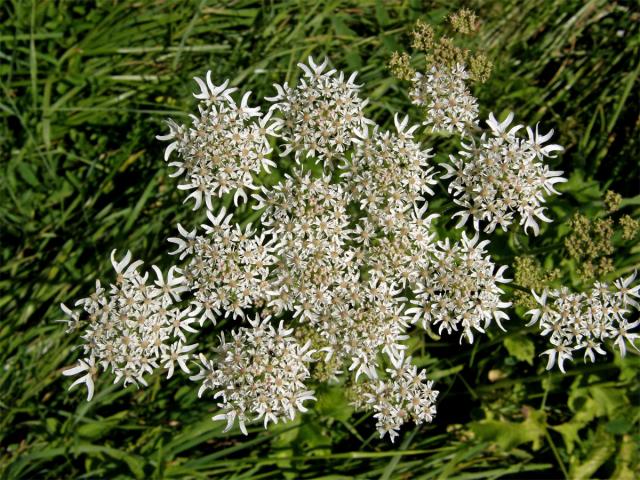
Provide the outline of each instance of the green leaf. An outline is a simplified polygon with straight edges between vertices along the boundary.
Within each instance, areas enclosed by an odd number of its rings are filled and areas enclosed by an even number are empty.
[[[298,445],[306,451],[310,453],[307,454],[314,456],[323,456],[331,454],[331,437],[328,432],[324,429],[316,422],[310,421],[302,424],[298,438],[299,442]]]
[[[341,36],[350,37],[357,37],[357,34],[353,30],[349,28],[345,22],[343,17],[339,16],[334,16],[330,19],[337,35]]]
[[[300,430],[299,426],[301,423],[301,415],[297,415],[294,420],[286,423],[273,425],[270,428],[275,435],[271,442],[272,446],[277,449],[286,448],[292,446],[299,436]],[[278,431],[282,431],[283,432],[277,435]],[[294,426],[295,424],[295,428],[290,428]]]
[[[533,362],[535,354],[535,347],[533,342],[529,339],[523,336],[514,336],[516,337],[509,336],[504,339],[503,343],[509,354],[518,360],[527,362],[529,365],[533,365]]]
[[[615,451],[615,441],[614,437],[607,433],[601,425],[598,429],[592,443],[592,447],[589,452],[585,455],[586,460],[582,463],[573,462],[569,471],[571,480],[584,480],[592,478],[596,472],[611,456]]]
[[[376,0],[375,10],[376,14],[376,18],[378,22],[381,27],[386,27],[391,21],[388,13],[384,3],[382,0]]]
[[[609,417],[616,416],[622,408],[626,407],[629,403],[624,392],[618,389],[611,388],[600,386],[593,386],[588,389],[590,394],[600,408],[599,412],[603,412],[599,416],[605,415]]]
[[[572,388],[569,396],[568,405],[575,413],[574,417],[569,421],[562,424],[549,427],[562,435],[568,454],[573,452],[575,444],[581,442],[579,431],[596,418],[617,416],[618,420],[607,423],[607,429],[613,433],[626,433],[625,427],[626,421],[618,417],[618,413],[628,404],[628,400],[623,392],[612,388],[601,386],[592,386],[585,388]]]
[[[17,169],[19,172],[21,177],[32,187],[36,188],[40,186],[40,183],[37,178],[34,171],[33,167],[27,163],[23,162],[17,163]]]
[[[580,439],[578,434],[579,430],[585,427],[583,423],[574,421],[570,421],[556,426],[551,426],[549,427],[561,434],[566,446],[567,453],[571,454],[573,451],[576,443],[579,443]]]
[[[127,415],[127,411],[121,411],[114,415],[97,421],[92,421],[79,426],[76,431],[79,436],[92,441],[103,437],[119,424]]]
[[[626,418],[622,417],[618,417],[608,422],[605,427],[608,433],[617,434],[625,434],[631,431],[632,427],[632,423]]]
[[[528,409],[528,416],[523,422],[519,423],[507,421],[489,420],[485,420],[478,422],[474,422],[470,424],[471,429],[480,441],[496,442],[501,448],[508,451],[524,443],[533,443],[532,447],[535,451],[540,448],[546,431],[546,414],[542,411]]]
[[[340,421],[347,421],[351,416],[353,412],[353,407],[350,406],[344,394],[344,386],[332,386],[330,387],[321,389],[317,393],[316,411],[321,415]]]

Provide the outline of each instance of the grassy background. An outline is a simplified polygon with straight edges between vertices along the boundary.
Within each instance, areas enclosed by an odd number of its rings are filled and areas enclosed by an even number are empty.
[[[508,334],[485,337],[471,349],[458,348],[456,339],[436,343],[427,338],[415,344],[416,356],[442,390],[438,416],[433,425],[405,429],[396,446],[377,439],[370,417],[350,411],[339,388],[320,390],[317,410],[295,423],[264,431],[257,427],[246,438],[209,421],[214,405],[198,399],[180,377],[161,384],[156,377],[145,391],[122,390],[101,379],[95,399],[86,404],[81,391],[65,392],[70,382],[59,371],[75,360],[71,348],[79,340],[63,334],[58,304],[83,296],[109,271],[108,251],[130,248],[136,257],[163,264],[166,241],[178,221],[193,226],[199,222],[181,203],[182,198],[162,161],[162,146],[153,136],[164,131],[163,118],[185,116],[194,106],[192,77],[206,70],[260,96],[271,92],[271,82],[296,79],[296,63],[310,54],[329,56],[336,67],[359,71],[364,94],[372,98],[371,116],[386,124],[393,112],[410,110],[405,86],[390,77],[384,66],[390,53],[408,42],[406,35],[418,17],[438,24],[455,7],[448,1],[247,1],[222,2],[116,1],[70,2],[5,0],[0,6],[0,475],[8,478],[185,477],[220,478],[488,478],[633,477],[637,472],[638,413],[637,357],[589,366],[573,365],[568,375],[547,374],[529,349],[542,349],[515,314]],[[520,122],[554,127],[566,150],[559,167],[572,174],[572,182],[554,208],[559,232],[566,231],[563,219],[578,210],[596,215],[604,188],[612,188],[630,198],[625,211],[637,215],[640,153],[639,129],[640,15],[635,2],[509,0],[468,2],[485,20],[480,42],[496,65],[493,77],[477,91],[484,113],[514,110]],[[525,247],[544,256],[559,240],[550,234]],[[615,265],[623,272],[638,264],[637,254],[621,256]],[[506,260],[522,252],[512,248],[495,254]],[[490,371],[501,372],[505,378],[490,382]]]

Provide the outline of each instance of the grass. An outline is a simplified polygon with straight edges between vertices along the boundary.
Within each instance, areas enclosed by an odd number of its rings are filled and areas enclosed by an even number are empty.
[[[516,314],[507,334],[493,334],[470,349],[459,349],[456,340],[439,342],[416,338],[416,356],[442,390],[438,417],[432,426],[405,429],[396,446],[378,440],[369,417],[351,413],[339,388],[321,389],[317,410],[296,423],[265,431],[255,427],[247,439],[235,431],[225,434],[210,419],[215,406],[199,399],[180,379],[162,383],[155,377],[146,391],[121,390],[102,378],[94,401],[86,403],[81,392],[65,392],[70,382],[59,373],[75,359],[71,348],[79,341],[62,333],[59,304],[87,294],[96,278],[109,271],[108,251],[130,249],[149,264],[166,262],[163,252],[177,222],[199,223],[185,207],[162,160],[162,145],[154,139],[168,116],[185,116],[194,106],[192,77],[211,69],[215,78],[226,79],[259,97],[271,92],[271,82],[297,78],[296,63],[308,55],[329,56],[336,67],[359,71],[365,94],[372,98],[371,115],[384,124],[393,112],[407,110],[406,86],[391,78],[384,65],[392,51],[401,48],[415,19],[440,22],[453,6],[443,1],[253,1],[218,2],[106,1],[66,3],[13,0],[0,4],[0,476],[7,478],[320,478],[546,478],[637,475],[638,408],[637,357],[584,367],[576,363],[567,376],[544,373],[537,358],[532,365],[518,358],[517,348],[536,338],[522,330]],[[485,112],[515,110],[520,121],[554,127],[567,149],[558,167],[573,174],[571,186],[553,210],[560,220],[578,210],[592,213],[600,204],[600,192],[610,187],[630,198],[625,211],[638,215],[640,20],[632,2],[538,0],[527,2],[472,2],[485,21],[480,42],[497,66],[491,80],[477,91]],[[548,236],[524,247],[537,251],[541,261],[559,239]],[[623,272],[638,264],[638,251],[632,247],[615,265]],[[519,251],[505,238],[497,239],[498,257],[511,258]],[[495,383],[486,379],[496,369],[509,376]]]

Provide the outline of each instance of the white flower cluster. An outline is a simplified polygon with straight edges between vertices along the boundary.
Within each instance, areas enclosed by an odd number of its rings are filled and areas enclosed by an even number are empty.
[[[294,154],[296,160],[312,157],[330,168],[348,150],[353,140],[353,134],[372,122],[364,116],[363,111],[369,100],[363,100],[358,96],[359,86],[354,83],[356,72],[346,80],[342,71],[337,74],[335,69],[326,70],[328,65],[328,59],[317,65],[310,56],[308,65],[302,63],[298,64],[304,73],[304,78],[293,88],[287,85],[274,84],[277,95],[264,98],[273,103],[269,113],[277,113],[282,116],[275,119],[276,123],[281,128],[280,133],[283,143],[282,155]]]
[[[393,368],[387,369],[388,379],[375,381],[369,380],[357,386],[357,390],[360,395],[356,402],[357,406],[365,410],[373,410],[377,428],[381,435],[389,434],[390,439],[393,442],[403,424],[410,420],[417,424],[432,421],[436,411],[435,403],[439,392],[433,389],[433,381],[426,381],[426,374],[424,370],[418,371],[416,366],[411,364],[411,357],[405,358],[401,355],[393,364]]]
[[[362,280],[360,271],[365,268],[370,257],[365,249],[358,245],[363,229],[349,228],[354,219],[347,214],[348,194],[339,184],[331,184],[328,174],[316,179],[308,173],[297,172],[272,189],[266,189],[255,197],[258,202],[255,208],[265,208],[261,222],[267,233],[279,239],[275,254],[279,260],[272,272],[268,306],[278,315],[288,311],[301,323],[310,323],[320,335],[328,358],[335,357],[337,366],[347,361],[351,371],[355,370],[358,378],[362,373],[375,378],[379,351],[393,355],[403,348],[401,342],[407,325],[401,313],[403,298],[398,297],[399,290],[391,283],[373,278],[368,281]],[[333,374],[341,373],[339,368]]]
[[[431,126],[432,131],[446,131],[450,133],[458,132],[463,135],[467,133],[477,125],[478,109],[477,100],[471,93],[466,85],[469,76],[463,64],[457,64],[452,68],[445,66],[433,66],[428,73],[424,74],[417,71],[412,81],[413,87],[409,94],[413,103],[424,108],[425,116],[424,125]]]
[[[208,219],[201,232],[178,226],[178,235],[169,239],[183,268],[172,267],[165,281],[157,268],[155,285],[146,285],[148,276],[137,273],[138,262],[129,265],[130,256],[114,264],[119,278],[107,296],[99,287],[95,297],[78,302],[89,316],[84,337],[86,358],[66,373],[86,373],[77,383],[92,381],[97,362],[126,383],[144,384],[143,375],[163,366],[172,374],[176,362],[184,372],[195,344],[188,344],[186,333],[196,333],[193,324],[203,326],[224,316],[251,325],[235,330],[229,343],[223,335],[213,358],[200,354],[201,371],[191,379],[202,383],[200,395],[210,389],[223,412],[213,418],[227,421],[227,430],[237,422],[244,433],[248,422],[263,419],[265,426],[305,411],[304,401],[314,399],[309,368],[313,353],[323,354],[322,380],[353,382],[364,394],[355,402],[374,411],[381,436],[388,434],[393,440],[404,421],[429,422],[435,413],[436,394],[424,373],[411,366],[406,344],[412,323],[447,334],[458,333],[470,343],[492,323],[508,319],[504,310],[511,304],[501,300],[504,267],[496,266],[486,251],[488,242],[464,234],[458,242],[438,237],[427,199],[436,183],[431,150],[422,147],[408,118],[394,117],[395,131],[385,131],[365,116],[355,79],[310,60],[301,66],[305,76],[294,86],[278,85],[268,114],[247,105],[248,93],[237,106],[227,84],[213,85],[210,72],[199,84],[199,114],[189,128],[169,121],[165,159],[187,178],[178,188],[187,190],[196,207],[205,206]],[[461,204],[485,197],[472,182],[495,189],[481,208],[506,208],[527,213],[533,201],[542,201],[541,190],[550,191],[558,178],[537,160],[558,148],[540,145],[549,137],[515,138],[515,130],[493,121],[495,139],[485,140],[487,153],[474,154],[452,185]],[[464,87],[465,74],[461,66],[448,81],[434,71],[427,81],[439,83],[428,94],[435,98],[434,116],[452,130],[476,121],[477,107]],[[261,217],[254,224],[241,227],[232,211],[215,210],[213,198],[226,195],[247,202]],[[275,149],[297,161],[292,171],[282,171],[283,180],[273,186],[259,185],[255,173],[277,167]],[[534,181],[530,169],[547,179],[540,184]],[[78,314],[65,308],[73,323],[80,322]],[[508,191],[498,185],[508,180],[516,191]],[[479,213],[479,218],[493,222],[494,218]],[[279,327],[272,326],[270,317],[278,318]],[[174,150],[180,159],[170,160]],[[319,174],[314,162],[324,167]]]
[[[640,325],[638,320],[631,322],[627,317],[632,308],[638,309],[639,305],[634,298],[640,298],[640,285],[631,287],[636,275],[635,273],[626,278],[620,278],[615,281],[612,288],[604,283],[597,282],[589,293],[571,293],[566,287],[556,290],[544,290],[540,296],[533,293],[539,305],[537,309],[530,310],[527,314],[532,316],[529,326],[538,324],[544,337],[548,335],[552,347],[541,354],[548,356],[547,370],[551,370],[556,363],[561,371],[565,372],[563,363],[567,360],[573,360],[573,352],[584,351],[584,361],[595,362],[596,355],[606,355],[602,344],[611,341],[623,357],[626,353],[626,342],[639,351],[634,342],[640,335],[631,331]]]
[[[116,273],[116,282],[106,290],[97,280],[95,293],[74,303],[82,310],[71,310],[62,303],[62,308],[67,316],[68,332],[83,328],[83,356],[75,366],[62,372],[68,376],[82,375],[72,385],[85,384],[88,392],[88,401],[92,398],[94,391],[94,380],[100,369],[113,372],[116,384],[123,379],[123,384],[147,385],[143,375],[151,374],[159,368],[166,369],[170,378],[177,364],[185,373],[190,373],[187,363],[196,344],[188,344],[186,333],[197,333],[191,325],[194,321],[189,315],[189,309],[182,310],[175,305],[180,299],[180,294],[185,291],[184,277],[179,276],[180,270],[173,266],[169,271],[166,279],[158,267],[152,266],[157,279],[149,284],[149,273],[141,274],[137,271],[142,261],[131,262],[131,253],[127,252],[122,260],[116,262],[114,250],[111,255],[111,261]]]
[[[398,226],[393,217],[394,213],[400,213],[425,200],[424,194],[434,195],[431,185],[436,185],[434,168],[430,166],[431,149],[424,150],[419,143],[414,140],[413,135],[418,126],[409,126],[408,116],[401,120],[396,114],[394,118],[396,133],[383,132],[376,126],[370,131],[366,129],[360,132],[356,131],[357,137],[354,137],[354,150],[350,158],[345,158],[340,168],[344,170],[342,176],[352,198],[367,215],[367,220],[373,228],[387,228],[387,233]]]
[[[216,356],[215,362],[200,354],[201,367],[199,373],[190,378],[194,381],[202,381],[198,394],[200,398],[206,390],[212,390],[214,399],[219,401],[218,406],[223,410],[213,420],[227,420],[226,432],[232,428],[236,419],[242,432],[247,435],[246,422],[259,420],[263,420],[265,429],[270,422],[278,423],[279,419],[294,419],[297,412],[307,411],[303,404],[307,400],[314,400],[313,391],[307,389],[304,383],[310,376],[308,365],[313,360],[309,342],[301,346],[291,335],[294,329],[285,329],[281,320],[276,330],[272,325],[268,316],[261,320],[257,315],[254,320],[249,320],[250,327],[242,327],[231,333],[232,338],[228,343],[222,333],[219,347],[215,350]]]
[[[460,217],[458,227],[464,225],[471,216],[475,230],[480,230],[480,222],[487,222],[484,231],[491,234],[498,225],[504,230],[514,221],[515,214],[520,215],[519,223],[524,226],[525,233],[530,227],[536,236],[539,232],[538,220],[552,222],[545,216],[543,203],[546,195],[559,194],[554,188],[554,184],[567,181],[560,176],[563,172],[550,170],[543,162],[544,157],[552,157],[553,152],[561,151],[563,147],[553,144],[543,145],[552,136],[553,130],[541,136],[536,125],[535,133],[531,128],[527,127],[528,138],[522,138],[515,134],[524,126],[518,125],[509,128],[513,118],[512,112],[503,122],[499,123],[491,113],[487,122],[491,130],[491,137],[483,134],[478,143],[473,139],[468,143],[463,143],[464,150],[459,152],[460,157],[450,156],[452,164],[443,164],[448,172],[442,178],[454,178],[447,188],[454,197],[454,202],[465,209],[453,215]]]
[[[286,176],[283,182],[271,189],[263,188],[260,194],[255,195],[257,209],[265,208],[261,222],[267,234],[278,240],[277,256],[279,260],[272,275],[272,285],[269,291],[270,305],[277,314],[287,311],[295,311],[295,315],[303,321],[314,318],[313,309],[323,309],[332,302],[333,286],[357,281],[357,274],[350,262],[350,256],[345,253],[345,244],[349,238],[347,207],[344,191],[339,184],[331,184],[328,174],[316,179],[309,173],[297,171],[291,176]]]
[[[227,88],[228,80],[219,86],[214,85],[209,71],[205,81],[199,78],[195,78],[202,92],[194,95],[199,101],[199,116],[192,115],[192,126],[188,128],[168,120],[169,134],[157,136],[159,140],[172,141],[165,151],[165,160],[169,161],[172,152],[176,151],[180,159],[171,161],[169,165],[177,169],[171,176],[185,176],[185,181],[177,188],[191,192],[187,199],[194,199],[194,210],[200,208],[204,203],[209,210],[213,210],[212,199],[234,191],[234,204],[238,204],[239,200],[247,198],[246,190],[255,188],[252,173],[258,173],[263,169],[268,172],[270,167],[275,167],[275,163],[267,157],[272,152],[267,135],[274,135],[278,125],[270,120],[271,114],[263,116],[259,108],[253,108],[248,106],[249,91],[243,97],[238,107],[231,95],[237,88]]]
[[[438,242],[433,254],[434,260],[425,264],[415,290],[416,299],[411,302],[416,306],[407,310],[407,314],[414,314],[414,322],[419,320],[424,328],[437,327],[440,335],[444,331],[450,334],[454,331],[461,331],[461,341],[465,336],[469,343],[473,343],[474,337],[473,330],[484,333],[494,319],[502,330],[501,320],[508,320],[508,315],[501,310],[511,306],[511,302],[504,302],[499,298],[503,292],[497,284],[511,281],[502,277],[507,266],[502,266],[494,272],[496,266],[486,254],[485,248],[490,241],[478,242],[479,236],[468,238],[464,233],[461,241],[451,244],[448,239]]]
[[[248,309],[266,297],[266,293],[270,287],[266,282],[269,269],[276,261],[272,241],[265,240],[265,234],[255,235],[250,225],[243,230],[237,225],[231,223],[232,215],[227,215],[224,208],[216,215],[207,210],[209,224],[202,224],[206,235],[196,235],[196,230],[188,231],[178,224],[180,237],[168,238],[178,246],[171,254],[178,255],[181,260],[189,256],[189,262],[183,269],[185,280],[185,287],[193,294],[191,316],[198,316],[201,326],[207,318],[216,324],[216,316],[223,312],[224,316],[245,317],[244,310]]]

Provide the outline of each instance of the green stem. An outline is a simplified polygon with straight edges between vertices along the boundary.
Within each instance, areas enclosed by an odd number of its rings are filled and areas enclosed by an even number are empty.
[[[558,464],[563,473],[565,479],[569,479],[569,474],[566,468],[552,439],[547,429],[545,427],[545,436],[552,450]]]

